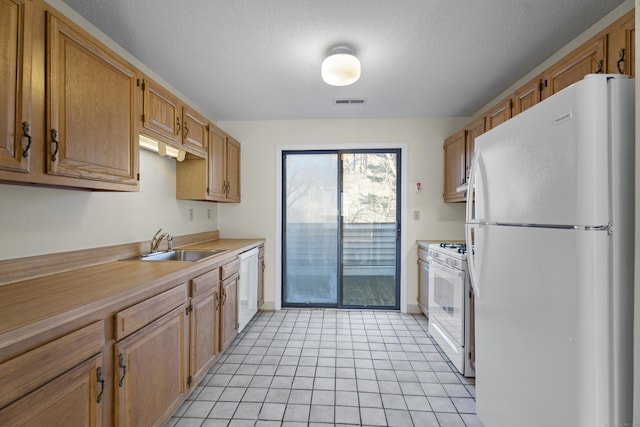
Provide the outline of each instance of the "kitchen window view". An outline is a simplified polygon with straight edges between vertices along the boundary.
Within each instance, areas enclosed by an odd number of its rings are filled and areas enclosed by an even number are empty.
[[[398,252],[399,248],[399,150],[344,150],[346,151],[283,152],[283,272],[283,306],[307,306],[399,308]]]

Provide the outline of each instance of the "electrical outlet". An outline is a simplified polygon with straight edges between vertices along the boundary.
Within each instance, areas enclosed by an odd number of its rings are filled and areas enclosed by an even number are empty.
[[[189,209],[189,220],[192,221],[193,221],[194,215],[194,211],[193,209]]]
[[[414,210],[413,213],[413,220],[417,221],[420,220],[420,211],[418,210]]]

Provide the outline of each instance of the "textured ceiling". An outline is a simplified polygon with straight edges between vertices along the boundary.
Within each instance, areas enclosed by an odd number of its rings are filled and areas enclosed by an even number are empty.
[[[212,0],[63,0],[70,6],[189,98],[209,117],[216,120],[292,119],[374,117],[436,117],[470,115],[624,1],[621,0]],[[328,49],[335,45],[345,43],[354,47],[362,65],[362,79],[348,87],[329,87],[320,79],[320,66]],[[334,105],[336,98],[366,98],[365,105]]]

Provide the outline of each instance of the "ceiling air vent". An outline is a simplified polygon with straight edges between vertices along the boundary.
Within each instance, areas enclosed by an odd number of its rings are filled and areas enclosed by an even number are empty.
[[[363,104],[367,101],[364,99],[336,99],[335,102],[336,105],[340,105],[359,104]]]

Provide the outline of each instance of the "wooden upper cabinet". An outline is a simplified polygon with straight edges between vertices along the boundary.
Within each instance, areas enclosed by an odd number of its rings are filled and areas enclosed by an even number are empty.
[[[159,84],[147,77],[137,81],[142,91],[142,121],[141,133],[147,136],[201,157],[206,157],[206,152],[208,141],[208,123],[207,119],[186,105],[178,98]]]
[[[466,140],[465,143],[465,182],[469,181],[468,180],[469,174],[473,157],[474,146],[476,138],[484,133],[486,129],[485,126],[485,117],[480,117],[467,126]]]
[[[183,119],[182,123],[183,129],[183,145],[190,147],[206,156],[209,126],[207,119],[190,108],[185,106],[183,109]]]
[[[445,202],[461,202],[465,200],[465,194],[456,190],[459,186],[465,184],[466,172],[466,160],[465,156],[466,150],[465,144],[467,132],[464,128],[445,140],[444,147],[444,198]]]
[[[11,171],[26,172],[30,171],[31,129],[31,72],[32,0],[1,0],[0,5],[0,82],[0,134],[2,139],[0,143],[0,169]]]
[[[507,98],[502,102],[496,105],[488,111],[485,115],[485,119],[486,131],[490,130],[494,128],[500,124],[505,122],[512,117],[512,102],[511,98]]]
[[[161,86],[148,78],[137,81],[142,90],[142,126],[141,133],[153,138],[179,146],[182,144],[182,105],[179,99]]]
[[[558,62],[549,68],[545,74],[548,94],[550,96],[578,81],[582,80],[587,74],[598,73],[604,73],[607,69],[607,59],[605,55],[607,38],[606,34],[590,40]]]
[[[221,202],[240,202],[240,143],[213,124],[209,124],[209,131],[208,154],[207,158],[188,158],[177,164],[176,172],[177,180],[176,190],[177,198],[181,199],[214,201]]]
[[[542,99],[542,92],[544,85],[542,76],[538,76],[524,85],[515,92],[512,97],[513,106],[512,111],[513,116],[521,113],[540,102]]]
[[[226,170],[227,168],[227,201],[232,202],[240,202],[240,159],[241,151],[240,142],[229,136],[227,139]]]
[[[135,112],[137,103],[136,71],[132,66],[69,23],[47,11],[47,51],[46,55],[47,75],[47,123],[46,130],[47,174],[129,185],[132,192],[138,190],[138,138],[139,130]]]
[[[208,166],[208,180],[207,197],[214,199],[219,199],[224,200],[226,197],[226,176],[227,170],[226,166],[227,136],[222,130],[214,126],[210,126],[210,140]]]
[[[635,9],[626,14],[620,19],[610,26],[608,30],[608,73],[615,74],[625,74],[633,78],[635,77]]]

